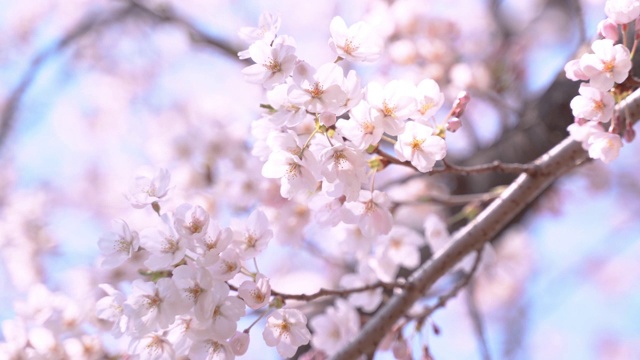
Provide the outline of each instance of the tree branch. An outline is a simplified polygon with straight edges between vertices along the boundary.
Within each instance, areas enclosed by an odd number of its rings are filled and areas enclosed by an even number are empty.
[[[367,354],[374,351],[384,336],[404,313],[440,278],[469,253],[480,248],[502,230],[512,219],[529,205],[535,198],[558,178],[588,159],[588,155],[579,142],[567,138],[533,162],[541,169],[536,175],[522,174],[491,204],[476,218],[454,234],[449,247],[442,250],[431,259],[422,265],[409,277],[405,291],[393,297],[363,328],[358,336],[333,357],[334,360],[356,359],[362,354]],[[634,119],[640,118],[640,90],[637,90],[617,106],[618,112],[628,114]]]

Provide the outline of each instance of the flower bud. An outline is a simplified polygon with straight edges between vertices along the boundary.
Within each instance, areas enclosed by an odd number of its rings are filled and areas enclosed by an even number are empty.
[[[328,112],[324,112],[320,114],[319,119],[320,123],[328,127],[333,126],[336,122],[336,116],[334,113]]]
[[[447,123],[446,130],[453,133],[457,131],[462,125],[462,123],[460,119],[456,117],[453,117],[449,119]]]
[[[236,356],[240,356],[244,355],[247,351],[250,341],[250,337],[248,333],[236,331],[236,332],[229,341],[230,346],[233,352]]]
[[[609,39],[615,42],[617,41],[619,36],[618,31],[618,25],[612,20],[607,18],[599,22],[598,27],[597,27],[599,35],[606,39]]]
[[[454,117],[458,118],[464,113],[466,106],[469,102],[470,98],[469,94],[465,91],[461,91],[453,105],[453,107],[451,113],[452,117]]]

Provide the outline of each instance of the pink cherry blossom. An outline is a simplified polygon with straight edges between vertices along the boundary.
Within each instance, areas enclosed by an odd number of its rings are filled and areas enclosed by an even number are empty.
[[[608,122],[612,119],[615,104],[613,96],[609,92],[604,92],[587,84],[583,83],[579,90],[580,95],[574,97],[570,103],[573,115],[579,118],[601,122]]]
[[[425,241],[419,233],[412,229],[405,226],[397,225],[393,227],[388,235],[378,238],[379,247],[380,251],[384,252],[389,258],[397,264],[405,267],[409,269],[412,269],[418,266],[420,262],[420,253],[419,248],[425,244]]]
[[[175,286],[172,280],[167,278],[162,278],[155,283],[136,280],[132,283],[133,289],[127,300],[123,305],[125,315],[129,318],[130,325],[132,325],[131,332],[137,334],[144,334],[158,327],[164,328],[174,322],[175,316],[186,311],[189,305],[181,296],[179,291]]]
[[[369,25],[361,21],[356,23],[349,27],[341,17],[337,16],[331,20],[330,27],[331,38],[329,41],[330,48],[339,56],[352,61],[371,62],[375,61],[381,56],[382,50],[382,40],[373,30]]]
[[[394,147],[395,152],[399,160],[404,161],[410,161],[412,165],[421,172],[426,172],[431,171],[437,160],[443,159],[446,155],[446,143],[442,138],[433,134],[434,130],[430,127],[410,120],[406,125],[405,131],[399,135],[396,143]]]
[[[325,179],[323,182],[323,191],[334,197],[346,196],[347,201],[353,201],[358,198],[362,183],[366,180],[366,175],[365,171],[367,166],[362,152],[346,144],[340,143],[338,139],[333,139],[334,144],[325,148],[320,154],[321,172]]]
[[[279,16],[269,12],[263,12],[259,18],[258,27],[242,27],[237,34],[245,41],[249,43],[253,43],[257,41],[263,41],[266,43],[270,43],[275,39],[276,35],[280,28],[281,24],[281,20]]]
[[[162,270],[181,261],[184,257],[186,253],[187,247],[186,241],[177,235],[170,225],[168,230],[164,230],[156,227],[152,228],[144,229],[140,232],[140,242],[142,247],[151,253],[151,254],[144,264],[151,270]]]
[[[290,309],[284,308],[276,311],[267,318],[267,323],[263,333],[263,337],[266,344],[271,347],[275,346],[279,354],[283,357],[287,358],[293,356],[299,347],[308,343],[311,337],[311,335],[306,325],[307,319],[305,315],[300,311],[296,309]]]
[[[221,341],[214,339],[206,339],[195,340],[188,353],[190,360],[232,360],[236,358],[230,346],[226,341]]]
[[[580,66],[580,60],[578,59],[568,61],[564,68],[565,72],[567,78],[574,81],[583,80],[589,80],[589,76],[585,74]]]
[[[358,267],[358,272],[346,274],[340,279],[340,285],[345,288],[355,288],[373,284],[379,280],[374,272],[368,264],[361,262]],[[382,300],[382,295],[383,289],[379,287],[369,290],[350,294],[347,299],[354,306],[360,308],[365,312],[373,312],[380,304]]]
[[[604,132],[605,130],[600,123],[591,121],[589,121],[583,124],[575,123],[568,126],[567,130],[569,131],[570,136],[573,140],[581,142],[583,149],[588,150],[590,146],[589,142],[589,138],[594,135],[598,133]]]
[[[601,39],[593,42],[592,46],[593,54],[586,54],[581,57],[580,62],[580,66],[585,74],[589,77],[591,86],[603,91],[607,91],[611,89],[615,83],[622,83],[627,77],[632,66],[629,49],[620,44],[614,45],[614,41],[607,39]]]

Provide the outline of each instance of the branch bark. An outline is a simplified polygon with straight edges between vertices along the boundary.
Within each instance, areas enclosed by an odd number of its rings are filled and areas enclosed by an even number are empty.
[[[543,191],[557,179],[588,159],[588,155],[579,142],[567,138],[533,162],[540,170],[534,174],[522,174],[490,205],[475,219],[459,230],[453,235],[449,247],[442,250],[420,267],[409,277],[405,291],[393,297],[364,327],[358,336],[333,357],[334,360],[346,360],[359,358],[360,355],[373,353],[383,337],[414,303],[441,277],[468,254],[479,249],[496,235],[517,215],[523,210]],[[625,114],[635,121],[640,118],[640,90],[637,90],[617,106],[618,113]]]

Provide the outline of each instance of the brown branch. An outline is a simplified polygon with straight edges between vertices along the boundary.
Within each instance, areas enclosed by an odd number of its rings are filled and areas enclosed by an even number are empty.
[[[190,35],[191,39],[194,43],[206,45],[220,51],[232,59],[249,66],[252,62],[248,59],[240,60],[238,56],[239,49],[225,41],[208,34],[200,29],[185,17],[176,12],[173,8],[166,4],[152,8],[137,0],[126,0],[130,5],[138,10],[143,14],[156,21],[172,23],[183,27]]]
[[[270,295],[281,298],[284,300],[296,300],[309,302],[322,297],[333,296],[345,297],[351,294],[373,290],[380,288],[387,290],[391,290],[399,288],[401,289],[405,287],[404,283],[399,282],[393,283],[379,281],[372,284],[354,288],[338,290],[321,288],[317,292],[310,294],[287,294],[272,290]],[[231,284],[228,284],[231,290],[236,291],[239,289]]]
[[[444,173],[462,175],[480,174],[490,172],[519,174],[524,173],[531,175],[535,175],[540,169],[534,164],[504,163],[500,161],[496,161],[486,164],[471,166],[459,166],[448,163],[446,160],[442,160],[444,167],[432,170],[429,174],[439,174]]]
[[[444,307],[448,301],[456,297],[460,290],[461,290],[468,285],[476,272],[479,266],[481,259],[482,252],[483,248],[477,251],[472,267],[469,272],[463,274],[462,278],[457,282],[455,286],[446,293],[438,297],[436,303],[430,306],[420,313],[413,317],[419,320],[419,322],[422,321],[430,316],[437,310]]]
[[[332,358],[336,360],[340,359],[344,360],[357,358],[362,354],[374,352],[382,338],[416,301],[438,280],[470,252],[480,249],[484,244],[492,239],[516,216],[522,211],[541,193],[557,179],[587,160],[588,155],[579,142],[567,138],[539,158],[534,163],[541,168],[537,175],[522,174],[490,205],[477,217],[453,235],[449,247],[442,250],[418,268],[409,278],[404,292],[396,295],[365,324],[358,336]],[[635,119],[640,113],[640,91],[636,91],[631,99],[618,105],[618,111],[632,113]]]

